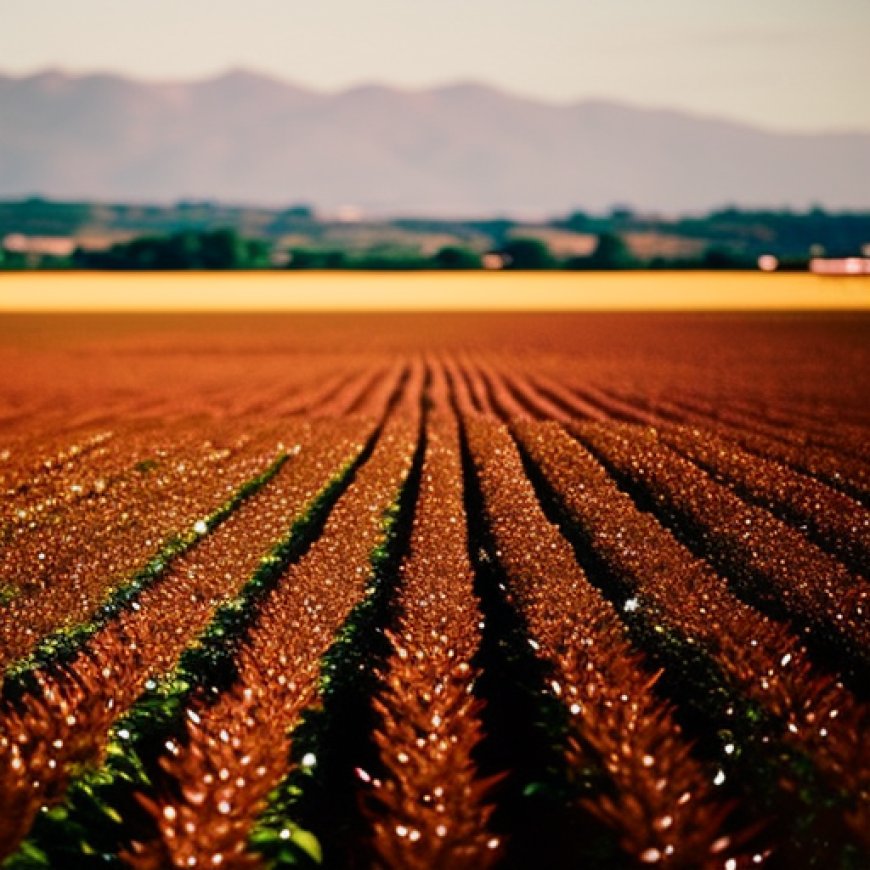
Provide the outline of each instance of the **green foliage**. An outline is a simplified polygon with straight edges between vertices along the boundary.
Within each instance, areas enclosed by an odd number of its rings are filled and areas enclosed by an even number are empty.
[[[113,589],[88,621],[60,629],[44,637],[30,654],[7,667],[3,683],[3,697],[15,698],[36,688],[35,671],[47,668],[52,668],[74,659],[88,640],[123,610],[137,601],[143,591],[158,580],[175,560],[190,549],[202,535],[194,528],[168,538],[144,567],[138,570],[129,581]],[[247,481],[226,501],[204,520],[206,533],[210,533],[229,517],[244,501],[259,490],[275,476],[289,457],[282,453],[263,473]]]
[[[268,857],[268,866],[273,868],[290,867],[315,868],[323,863],[323,850],[319,841],[315,835],[290,821],[285,821],[281,827],[257,827],[249,839],[251,850]]]
[[[317,534],[357,463],[351,460],[330,480],[293,524],[289,532],[263,560],[237,596],[218,609],[209,625],[185,651],[174,670],[161,680],[146,682],[146,690],[110,731],[105,764],[85,770],[73,780],[62,803],[39,815],[27,840],[3,867],[18,869],[64,867],[89,868],[122,866],[116,855],[133,830],[148,837],[150,820],[132,797],[134,791],[150,791],[158,773],[155,764],[168,741],[180,739],[184,730],[183,713],[195,692],[214,697],[236,675],[232,660],[257,614],[259,604],[278,582],[290,563],[296,560]],[[300,829],[284,835],[284,826],[274,834],[276,852],[314,858],[320,851],[315,838]],[[288,458],[283,454],[257,481],[273,476]]]
[[[4,582],[0,582],[0,606],[4,606],[12,601],[17,595],[19,590],[11,584]]]
[[[594,251],[590,256],[572,258],[567,264],[568,268],[579,269],[594,269],[609,270],[631,268],[639,265],[622,236],[613,232],[605,231],[600,233]]]
[[[371,637],[383,638],[378,629],[385,611],[389,611],[394,584],[393,569],[395,544],[398,531],[401,498],[389,508],[382,517],[384,539],[371,555],[371,566],[366,597],[355,606],[321,662],[320,693],[324,705],[307,711],[295,733],[290,752],[297,761],[309,750],[318,758],[316,767],[309,769],[298,766],[270,794],[266,809],[252,832],[249,844],[267,860],[269,867],[306,867],[322,861],[322,852],[316,834],[290,821],[299,816],[299,803],[310,797],[309,790],[329,792],[329,781],[342,767],[343,752],[347,749],[346,741],[337,738],[334,732],[356,718],[353,712],[353,700],[362,695],[367,699],[374,686],[373,661],[381,659],[385,650],[372,650]]]
[[[431,257],[412,250],[387,246],[377,246],[361,252],[339,249],[322,249],[306,247],[294,248],[290,253],[290,259],[287,268],[295,270],[359,270],[410,271],[428,269],[478,269],[482,267],[481,257],[471,249],[455,245],[444,247]]]
[[[633,264],[635,260],[623,238],[616,233],[604,232],[599,235],[596,247],[589,259],[592,268],[609,269],[624,268]]]
[[[501,249],[501,253],[507,257],[506,268],[514,270],[537,270],[554,268],[557,264],[547,244],[542,240],[535,238],[516,237],[509,240]]]
[[[751,259],[732,250],[727,248],[712,246],[707,249],[702,258],[702,263],[705,268],[716,270],[739,269],[753,268],[755,264]]]
[[[321,250],[306,248],[297,248],[290,251],[289,269],[297,270],[316,269],[342,269],[347,267],[347,254],[340,250]]]
[[[79,251],[71,259],[0,251],[0,269],[88,267],[106,269],[268,268],[272,263],[269,249],[290,235],[297,239],[292,268],[337,269],[422,269],[457,268],[452,256],[420,254],[433,236],[452,238],[448,248],[500,251],[523,233],[523,223],[506,219],[472,220],[408,218],[360,222],[352,226],[343,225],[337,234],[332,222],[320,218],[310,206],[302,204],[283,209],[239,208],[208,201],[193,201],[164,206],[59,202],[36,198],[0,203],[0,239],[9,234],[73,238],[87,232],[88,236],[111,238],[120,233],[137,238],[103,252]],[[675,256],[659,253],[633,266],[686,269],[755,268],[758,256],[769,252],[790,268],[805,268],[812,247],[819,246],[829,256],[856,256],[870,240],[870,212],[830,212],[817,207],[805,211],[721,209],[702,216],[660,217],[617,207],[605,214],[590,214],[581,210],[549,222],[552,227],[584,234],[643,232],[696,242],[699,252]],[[582,257],[563,263],[570,268],[592,268]],[[402,249],[394,241],[397,229],[406,240]],[[618,260],[615,265],[595,265],[594,268],[626,268]],[[517,268],[552,268],[545,262]]]
[[[28,262],[27,258],[23,253],[4,250],[1,246],[0,248],[0,270],[5,270],[16,271],[28,268]]]
[[[318,221],[314,210],[311,206],[299,204],[286,209],[274,215],[265,228],[270,236],[278,236],[290,233],[303,232],[310,229]]]
[[[124,243],[115,244],[107,252],[76,250],[73,262],[80,267],[125,270],[250,269],[263,268],[269,265],[270,247],[263,240],[242,238],[235,230],[223,228],[200,232],[186,230],[165,236],[143,236]]]
[[[436,253],[432,260],[432,265],[439,269],[458,270],[482,269],[482,261],[480,255],[470,249],[457,246],[445,246]]]
[[[57,202],[38,197],[32,197],[18,201],[0,202],[0,238],[9,233],[22,232],[29,235],[42,236],[67,236],[90,225],[93,214],[99,207],[88,203],[74,202]]]
[[[561,228],[580,233],[597,232],[597,221],[586,212],[578,210],[572,213],[566,218],[554,223]]]
[[[235,598],[219,607],[206,630],[187,648],[182,656],[177,670],[189,684],[213,691],[228,687],[236,678],[235,655],[256,615],[259,603],[271,592],[289,565],[299,558],[311,539],[314,529],[322,526],[331,507],[342,490],[354,464],[350,462],[341,469],[308,506],[304,514],[294,522],[288,535],[262,560],[252,576]]]
[[[410,271],[431,268],[432,262],[426,257],[413,250],[383,246],[360,252],[337,249],[298,248],[291,251],[288,268],[296,270],[313,269],[334,269],[393,271]]]
[[[413,506],[418,493],[425,449],[425,431],[422,427],[411,468],[396,497],[380,516],[380,541],[369,555],[369,569],[364,596],[353,608],[320,662],[319,695],[322,703],[304,710],[301,722],[294,730],[290,753],[296,764],[269,796],[269,802],[252,835],[251,844],[265,858],[269,867],[311,866],[311,854],[287,853],[284,830],[293,830],[289,820],[302,825],[314,842],[321,837],[327,866],[334,866],[351,842],[358,842],[349,832],[356,807],[356,777],[353,766],[374,764],[368,753],[374,752],[371,736],[375,719],[371,701],[380,686],[380,674],[391,648],[382,630],[395,619],[396,589],[399,583],[399,565],[409,546],[413,517]],[[301,760],[310,752],[316,759],[316,765],[302,765]]]

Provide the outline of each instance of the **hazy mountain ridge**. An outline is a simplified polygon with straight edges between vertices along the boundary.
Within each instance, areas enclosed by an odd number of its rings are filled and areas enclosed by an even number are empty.
[[[349,203],[373,212],[433,214],[558,213],[580,208],[597,211],[618,203],[665,212],[699,210],[731,203],[743,206],[862,208],[870,205],[870,133],[784,133],[667,110],[640,109],[599,100],[563,106],[539,102],[468,82],[414,92],[369,84],[339,93],[323,93],[240,70],[201,82],[152,84],[106,74],[75,77],[54,70],[18,79],[0,75],[0,196],[40,195],[157,202],[193,198],[279,205],[305,200],[328,210]]]

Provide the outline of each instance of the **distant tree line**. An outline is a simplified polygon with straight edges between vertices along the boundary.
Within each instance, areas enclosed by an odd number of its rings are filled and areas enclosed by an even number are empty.
[[[314,269],[406,270],[503,268],[508,270],[713,269],[754,269],[761,255],[775,255],[781,269],[806,269],[811,256],[858,256],[870,246],[870,213],[833,213],[817,207],[804,212],[721,209],[705,215],[670,218],[640,214],[623,205],[601,215],[579,211],[535,226],[503,217],[469,221],[428,218],[343,222],[326,220],[305,204],[279,209],[238,208],[207,201],[187,201],[168,206],[52,202],[37,197],[0,204],[0,269],[75,268],[131,270],[288,268],[297,270]],[[102,249],[80,248],[69,255],[57,253],[65,243],[71,248],[76,238],[115,239],[120,233],[130,239]],[[566,232],[581,235],[592,248],[589,254],[562,254],[555,241]],[[640,238],[649,254],[641,257]]]
[[[240,236],[234,229],[223,228],[198,232],[188,230],[162,235],[146,235],[99,250],[77,248],[70,257],[45,256],[38,260],[19,254],[7,252],[0,257],[0,268],[11,269],[31,268],[117,270],[233,270],[286,268],[293,270],[475,270],[494,267],[509,270],[612,270],[648,268],[657,269],[738,269],[756,267],[754,259],[733,251],[710,248],[699,257],[638,259],[620,234],[606,231],[599,234],[593,250],[588,256],[557,256],[545,241],[536,237],[508,237],[498,246],[484,252],[459,244],[445,245],[432,254],[406,247],[376,245],[364,250],[330,247],[299,246],[286,251],[278,250],[267,240]],[[806,267],[805,259],[791,265]]]
[[[72,264],[80,268],[128,270],[221,270],[266,268],[270,266],[270,245],[261,239],[243,238],[234,229],[217,229],[203,232],[184,231],[161,236],[144,236],[127,242],[115,244],[103,251],[76,250],[72,257]]]
[[[287,268],[297,270],[315,269],[400,270],[404,271],[437,269],[452,270],[466,270],[483,268],[483,261],[479,252],[460,246],[449,245],[441,248],[435,254],[429,255],[413,250],[380,246],[368,251],[352,251],[334,248],[321,249],[305,247],[294,248],[289,253]]]
[[[329,260],[338,268],[436,268],[475,267],[475,258],[487,251],[502,252],[520,269],[520,263],[538,263],[532,268],[605,268],[648,267],[722,268],[754,263],[761,254],[774,254],[781,262],[806,260],[810,255],[855,256],[870,243],[870,212],[836,212],[817,207],[801,211],[722,208],[704,215],[668,216],[637,212],[628,206],[616,206],[606,213],[594,214],[579,210],[538,224],[536,229],[565,230],[601,239],[605,234],[623,239],[639,232],[695,242],[702,252],[688,257],[652,256],[641,263],[602,242],[591,263],[588,257],[547,257],[527,246],[525,250],[509,250],[520,237],[533,234],[530,225],[511,218],[467,219],[410,218],[358,220],[351,225],[318,213],[310,204],[298,203],[282,209],[231,206],[208,200],[186,200],[168,205],[52,201],[39,197],[0,201],[0,242],[8,236],[106,239],[123,235],[137,241],[146,236],[150,240],[133,250],[119,248],[112,253],[115,260],[146,262],[150,260],[187,263],[216,259],[211,253],[194,251],[199,235],[233,230],[240,239],[258,239],[280,251],[291,238],[297,250],[296,269]],[[220,268],[253,268],[263,251],[246,253],[225,239]],[[71,262],[46,256],[44,265],[60,267],[94,259],[88,250]],[[423,254],[434,237],[453,239],[442,243],[456,250]],[[8,267],[33,265],[33,258],[17,258],[7,251],[2,262]],[[388,249],[396,238],[404,238],[405,249]],[[376,249],[360,250],[370,242]]]
[[[297,270],[318,269],[406,270],[444,269],[467,270],[485,268],[487,257],[497,258],[498,267],[507,270],[558,270],[689,269],[750,269],[756,266],[756,259],[726,249],[710,248],[699,256],[676,258],[657,257],[644,259],[636,257],[620,233],[601,232],[590,255],[558,257],[541,238],[519,236],[507,239],[485,256],[470,248],[456,245],[443,247],[433,255],[425,255],[415,251],[376,250],[365,252],[354,252],[338,249],[295,248],[289,254],[288,268]]]
[[[717,255],[728,254],[753,262],[760,254],[771,253],[786,262],[805,259],[813,252],[836,257],[857,255],[870,241],[870,212],[832,212],[817,206],[800,212],[791,210],[746,210],[730,207],[712,211],[706,215],[665,218],[637,213],[626,207],[617,207],[605,215],[591,215],[583,211],[575,211],[566,217],[552,220],[549,226],[581,233],[661,232],[673,236],[707,242]]]

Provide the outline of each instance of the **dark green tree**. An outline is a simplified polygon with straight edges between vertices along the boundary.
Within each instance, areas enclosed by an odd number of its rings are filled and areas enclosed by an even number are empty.
[[[600,234],[595,249],[587,261],[590,268],[601,269],[615,269],[628,268],[636,264],[635,259],[623,238],[616,233],[605,232]]]
[[[441,248],[434,256],[432,261],[434,266],[440,269],[456,270],[479,269],[483,266],[480,255],[470,249],[453,245]]]
[[[516,270],[537,270],[554,268],[557,264],[547,244],[542,239],[519,237],[509,240],[503,247],[501,253],[507,257],[506,268]]]
[[[234,229],[217,229],[204,232],[184,231],[165,236],[145,236],[114,245],[107,251],[98,252],[77,250],[74,259],[76,265],[93,268],[143,270],[230,269],[261,268],[269,265],[269,245],[263,241],[241,238]]]

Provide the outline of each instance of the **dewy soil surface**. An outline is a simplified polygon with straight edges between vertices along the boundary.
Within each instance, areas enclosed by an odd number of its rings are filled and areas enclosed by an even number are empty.
[[[870,621],[870,315],[859,313],[5,315],[0,323],[0,850],[10,867],[256,867],[260,866],[401,867],[863,867],[870,863]]]

